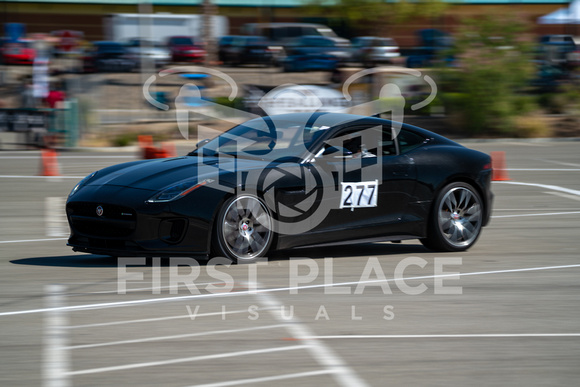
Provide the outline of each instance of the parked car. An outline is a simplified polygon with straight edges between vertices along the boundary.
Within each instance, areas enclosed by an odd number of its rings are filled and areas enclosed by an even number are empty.
[[[84,72],[132,72],[137,66],[137,62],[131,56],[124,45],[118,42],[108,41],[99,41],[93,43],[91,47],[85,52],[83,59]]]
[[[235,38],[239,37],[239,35],[226,35],[228,36],[224,36],[220,37],[217,43],[217,50],[218,60],[223,62],[225,58],[224,56],[225,52],[225,50],[231,47],[232,43]]]
[[[129,40],[126,44],[128,53],[140,64],[143,58],[147,58],[153,62],[156,67],[161,67],[168,64],[171,60],[170,50],[159,42],[148,40],[136,38]]]
[[[327,26],[321,24],[307,23],[249,23],[242,26],[242,31],[247,35],[261,36],[273,44],[283,46],[295,39],[304,36],[314,36],[337,37],[333,30]]]
[[[286,56],[282,61],[284,71],[309,71],[313,70],[332,71],[340,65],[351,61],[351,50],[349,41],[345,39],[320,36],[303,36],[290,43],[286,47]]]
[[[575,53],[577,52],[578,48],[574,39],[571,35],[544,35],[539,39],[538,59],[545,61],[549,64],[557,66],[568,67],[569,62],[576,62]]]
[[[319,113],[296,113],[256,118],[235,127],[213,139],[200,142],[197,149],[185,156],[168,159],[134,161],[105,168],[86,177],[73,188],[67,200],[66,212],[71,231],[68,243],[74,251],[115,256],[221,256],[240,262],[252,262],[274,250],[313,245],[363,241],[399,241],[403,239],[418,239],[428,248],[440,251],[464,251],[474,245],[490,218],[492,203],[490,157],[426,130],[404,124],[397,135],[393,135],[392,122],[384,119],[346,114]]]
[[[167,46],[171,54],[172,61],[177,62],[185,62],[202,63],[205,59],[206,55],[206,51],[202,48],[203,46],[202,42],[190,36],[173,36],[168,38]]]
[[[273,53],[275,64],[280,65],[286,56],[285,47],[297,39],[304,36],[321,36],[333,38],[337,38],[337,36],[331,28],[325,25],[312,23],[277,22],[275,23],[248,23],[242,26],[242,31],[245,35],[262,36],[268,42],[269,48]]]
[[[393,38],[374,37],[367,37],[359,37],[355,38],[351,41],[353,49],[353,60],[361,63],[366,67],[372,67],[378,64],[391,64],[395,58],[400,57],[399,47]]]
[[[259,36],[237,36],[231,40],[230,44],[220,47],[221,59],[225,64],[239,65],[246,64],[259,64],[268,65],[272,64],[273,56],[272,52],[268,47],[268,42],[263,38]]]
[[[455,58],[443,55],[452,48],[454,44],[453,37],[446,32],[436,29],[423,29],[416,32],[419,43],[419,46],[402,50],[401,55],[407,57],[406,62],[407,67],[412,68],[426,67],[433,66],[436,62],[441,60],[450,65],[454,63]]]
[[[32,65],[36,56],[36,52],[33,46],[33,41],[25,40],[19,40],[15,42],[4,41],[0,50],[1,56],[1,62],[5,64],[14,65]]]

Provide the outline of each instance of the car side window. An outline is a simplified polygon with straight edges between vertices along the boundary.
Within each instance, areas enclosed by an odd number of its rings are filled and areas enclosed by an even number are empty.
[[[320,34],[316,28],[310,27],[303,27],[301,33],[304,35],[320,35]]]
[[[403,154],[408,152],[420,146],[425,142],[425,138],[415,133],[402,129],[397,137],[399,144],[400,153]]]
[[[397,155],[397,151],[396,142],[392,135],[392,130],[391,126],[383,126],[381,148],[383,156],[392,156]]]
[[[304,35],[301,27],[288,27],[287,30],[287,37],[298,37]]]
[[[382,129],[380,126],[368,127],[361,126],[363,127],[348,128],[350,129],[338,133],[332,138],[325,141],[325,149],[332,147],[343,150],[343,156],[350,158],[375,158],[380,154],[379,146],[382,140]]]

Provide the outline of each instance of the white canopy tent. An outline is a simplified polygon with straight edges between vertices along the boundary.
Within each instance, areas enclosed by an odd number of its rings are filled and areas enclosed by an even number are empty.
[[[572,0],[568,8],[561,8],[553,12],[538,18],[538,24],[580,24],[580,0]]]

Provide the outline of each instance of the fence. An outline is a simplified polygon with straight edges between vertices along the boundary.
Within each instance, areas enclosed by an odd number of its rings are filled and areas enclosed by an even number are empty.
[[[63,109],[35,108],[0,109],[0,131],[4,140],[4,144],[28,147],[33,146],[38,147],[49,146],[56,142],[59,146],[73,147],[77,145],[79,136],[79,118],[78,103],[76,99],[70,99],[65,102]]]

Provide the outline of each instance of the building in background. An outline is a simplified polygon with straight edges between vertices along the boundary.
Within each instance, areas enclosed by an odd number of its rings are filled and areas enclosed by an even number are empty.
[[[43,33],[64,29],[82,32],[87,40],[101,40],[107,37],[107,19],[113,14],[132,14],[139,13],[140,5],[146,4],[150,12],[180,15],[188,14],[201,15],[203,0],[46,0],[42,1],[26,0],[8,0],[0,3],[0,23],[24,23],[28,33]],[[446,0],[451,4],[443,16],[430,18],[418,18],[408,22],[394,25],[388,29],[388,35],[396,39],[400,46],[406,47],[418,44],[415,31],[425,28],[437,28],[452,32],[462,18],[480,15],[488,11],[501,13],[516,12],[535,26],[534,32],[538,35],[551,34],[566,34],[579,35],[576,24],[537,24],[537,18],[569,5],[567,0]],[[306,1],[302,0],[213,0],[219,15],[227,18],[229,30],[226,34],[235,35],[240,34],[242,26],[247,23],[266,22],[313,22],[327,25],[334,29],[340,36],[350,38],[356,35],[364,35],[364,31],[346,31],[337,20],[330,20],[321,15],[306,16],[303,7]]]

